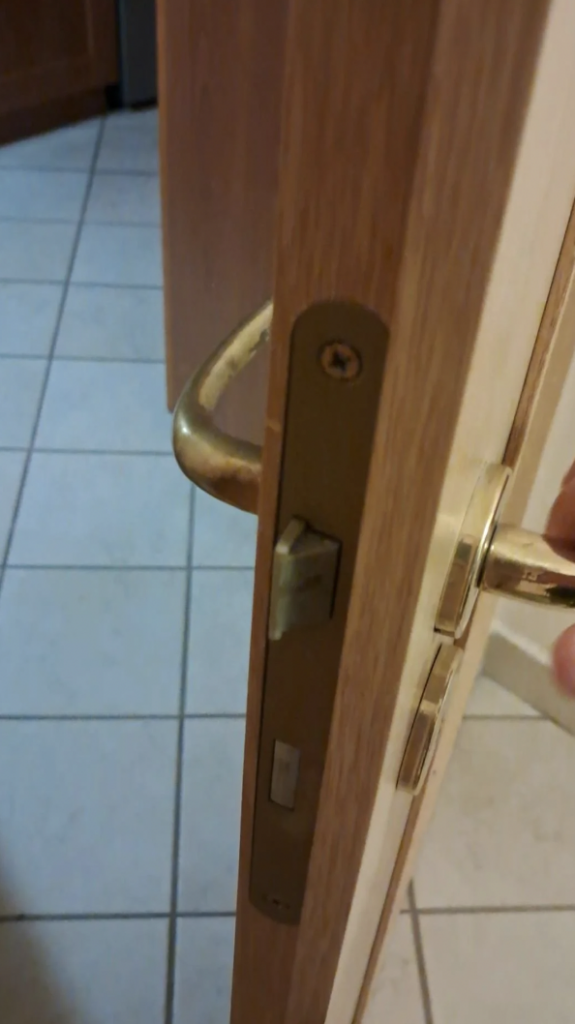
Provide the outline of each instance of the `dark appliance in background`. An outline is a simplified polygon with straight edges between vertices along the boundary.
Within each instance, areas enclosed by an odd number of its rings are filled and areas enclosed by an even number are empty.
[[[156,41],[155,0],[117,0],[118,10],[119,56],[119,97],[122,106],[133,107],[154,103],[157,97],[156,74]]]

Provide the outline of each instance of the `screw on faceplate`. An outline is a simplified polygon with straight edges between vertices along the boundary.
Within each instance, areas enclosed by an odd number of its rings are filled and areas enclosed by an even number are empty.
[[[324,371],[330,376],[340,380],[351,381],[358,377],[362,368],[361,358],[357,350],[347,343],[340,340],[333,340],[324,344],[320,352],[320,363]]]

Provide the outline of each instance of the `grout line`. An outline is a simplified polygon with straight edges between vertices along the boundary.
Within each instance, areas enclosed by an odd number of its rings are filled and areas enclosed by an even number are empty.
[[[150,221],[132,220],[103,220],[90,218],[86,219],[84,208],[79,215],[83,226],[111,227],[144,228],[161,228],[161,220]],[[48,218],[13,216],[0,216],[0,224],[22,224],[49,225],[76,225],[78,222],[76,217],[58,217]],[[93,181],[93,177],[89,177],[90,189]]]
[[[253,573],[255,568],[253,563],[250,565],[214,565],[194,564],[192,567],[194,571],[211,572],[223,571],[230,572],[244,572],[248,571]]]
[[[59,173],[57,174],[68,173],[78,175],[86,175],[89,171],[89,167],[83,168],[76,168],[57,165],[53,166],[40,166],[9,164],[0,164],[0,172],[12,171],[23,172],[46,173]],[[97,168],[95,172],[95,177],[106,176],[134,177],[147,178],[159,178],[159,171],[129,170],[118,170],[106,168]]]
[[[0,224],[24,224],[47,225],[76,225],[78,221],[78,217],[30,217],[2,215],[0,218]]]
[[[217,918],[234,919],[236,916],[236,910],[230,911],[182,911],[177,913],[177,919],[194,919]]]
[[[119,722],[146,721],[180,721],[180,714],[158,713],[92,714],[88,712],[84,714],[0,714],[0,722],[67,722],[71,723],[91,721]],[[206,720],[245,720],[245,713],[233,712],[224,712],[220,713],[188,713],[183,716],[185,721]]]
[[[36,922],[62,922],[114,920],[166,920],[169,915],[165,912],[124,912],[88,913],[63,913],[31,914],[25,913],[0,916],[0,927],[5,924]]]
[[[166,966],[165,1011],[164,1024],[172,1024],[174,1011],[176,968],[180,843],[182,811],[184,740],[187,680],[187,671],[192,591],[192,574],[195,498],[195,488],[190,492],[190,509],[186,567],[186,586],[184,602],[180,683],[174,797],[171,879],[170,906]]]
[[[447,916],[484,915],[540,913],[575,912],[575,904],[551,904],[527,905],[477,906],[445,907],[418,908],[417,912],[419,916]]]
[[[127,565],[119,563],[114,565],[85,564],[79,565],[43,563],[6,563],[6,570],[33,571],[41,570],[45,571],[124,572],[176,572],[181,573],[187,570],[185,565]],[[206,566],[197,566],[191,565],[192,572],[254,572],[254,566],[228,566],[224,565]]]
[[[121,283],[100,282],[96,281],[90,282],[68,282],[66,278],[62,279],[38,278],[20,278],[0,277],[0,284],[50,285],[72,287],[72,289],[81,288],[95,288],[100,289],[105,288],[115,290],[158,291],[163,292],[163,285],[157,285],[126,283]]]
[[[414,891],[413,882],[411,882],[408,891],[408,899],[416,956],[417,966],[419,977],[425,1024],[433,1024],[433,1016],[429,983],[426,969],[422,935],[420,925]]]
[[[497,721],[516,722],[529,722],[550,721],[539,714],[530,715],[526,714],[518,715],[503,714],[499,715],[466,715],[463,720],[466,722],[480,721],[481,722]]]
[[[34,454],[63,455],[79,455],[84,456],[88,455],[105,456],[113,456],[124,457],[129,456],[173,458],[173,452],[170,450],[111,449],[83,448],[63,448],[40,446],[34,446]],[[9,452],[11,451],[15,452],[28,451],[27,446],[18,447],[12,446],[0,446],[0,451]]]
[[[34,447],[34,454],[67,455],[79,455],[113,456],[124,457],[128,456],[174,458],[173,451],[164,449],[160,450],[106,449],[72,448],[62,448]]]
[[[140,912],[91,912],[34,914],[20,913],[0,915],[0,925],[26,922],[79,921],[122,920],[149,920],[158,919],[169,920],[171,916],[169,911],[144,911]],[[566,906],[526,906],[503,908],[464,908],[453,912],[461,915],[499,913],[504,914],[519,913],[523,914],[534,913],[552,913],[575,912],[575,905]],[[205,919],[220,918],[233,919],[236,915],[236,911],[178,911],[175,916],[178,920],[187,919]],[[415,909],[416,920],[422,916],[440,916],[446,913],[450,913],[450,909],[422,910]],[[417,932],[414,924],[414,938],[416,946],[421,937],[418,919],[417,922]],[[400,911],[401,915],[413,915],[412,908]]]
[[[126,361],[131,366],[136,362],[140,362],[146,367],[150,365],[156,367],[166,367],[166,359],[162,357],[154,358],[140,357],[133,355],[71,355],[65,351],[62,356],[54,352],[54,362],[104,362],[113,366]],[[0,362],[4,359],[15,359],[20,361],[26,359],[31,362],[46,362],[47,354],[42,355],[14,352],[0,352]]]
[[[8,924],[45,922],[62,922],[128,920],[144,921],[151,920],[164,920],[168,921],[170,916],[169,912],[135,912],[67,913],[29,914],[25,913],[0,916],[0,926]],[[178,919],[190,919],[235,918],[235,911],[197,911],[181,912],[177,914]]]
[[[86,181],[84,196],[70,254],[68,266],[61,294],[52,338],[47,358],[47,362],[29,446],[21,476],[20,483],[13,511],[12,519],[0,566],[0,595],[4,577],[5,567],[8,562],[18,516],[26,483],[48,383],[51,366],[56,345],[74,265],[78,249],[92,182],[103,136],[104,122],[103,119],[99,126],[90,167]]]
[[[84,564],[80,565],[41,563],[10,563],[6,565],[6,570],[28,571],[33,572],[38,570],[45,571],[67,571],[74,572],[78,571],[103,572],[168,572],[183,573],[187,570],[185,565],[141,565],[133,566],[120,563],[113,565]]]

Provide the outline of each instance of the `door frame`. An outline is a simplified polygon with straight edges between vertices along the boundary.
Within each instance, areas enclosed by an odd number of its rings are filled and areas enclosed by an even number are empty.
[[[573,206],[543,316],[537,336],[503,460],[514,471],[506,501],[506,517],[515,523],[522,520],[569,366],[575,354],[575,206]],[[391,924],[401,905],[415,865],[417,854],[438,798],[467,700],[482,661],[493,614],[493,598],[483,598],[466,641],[465,674],[457,688],[454,707],[448,718],[437,748],[432,771],[421,794],[413,801],[395,864],[389,892],[383,907],[353,1020],[359,1024],[366,1009],[373,980],[382,969],[385,953],[385,943]]]

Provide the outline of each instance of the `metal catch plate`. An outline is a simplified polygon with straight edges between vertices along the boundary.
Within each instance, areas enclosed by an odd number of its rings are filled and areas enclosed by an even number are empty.
[[[297,320],[292,331],[282,473],[276,534],[281,561],[275,563],[270,615],[268,640],[260,737],[250,884],[250,899],[263,912],[283,923],[297,923],[301,912],[333,708],[374,431],[383,376],[388,334],[386,327],[372,311],[351,302],[325,302],[310,307]],[[295,527],[295,538],[288,533],[295,519],[306,528]],[[306,602],[306,589],[315,596]]]
[[[422,789],[431,767],[445,717],[452,685],[461,661],[462,651],[454,646],[441,646],[434,659],[412,726],[403,757],[398,779],[398,788],[408,791],[413,795],[417,795]]]

